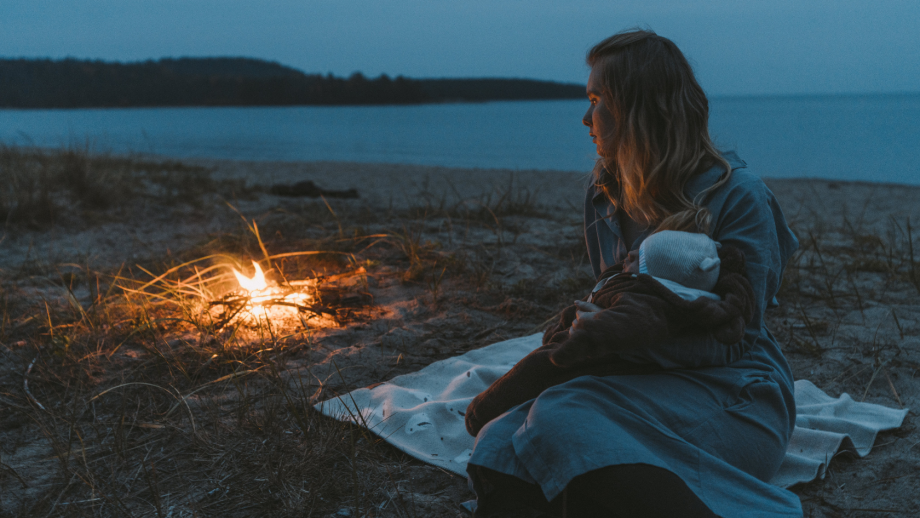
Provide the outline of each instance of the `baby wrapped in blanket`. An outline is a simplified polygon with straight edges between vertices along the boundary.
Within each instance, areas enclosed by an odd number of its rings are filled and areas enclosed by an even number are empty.
[[[721,247],[704,234],[673,231],[661,231],[650,236],[642,243],[637,254],[631,253],[624,263],[607,269],[590,295],[562,311],[561,318],[544,333],[543,345],[524,358],[470,403],[465,416],[466,429],[474,437],[486,423],[513,407],[536,397],[545,389],[584,375],[598,376],[640,374],[663,370],[659,365],[636,359],[633,353],[684,333],[708,333],[720,343],[731,345],[741,342],[746,324],[752,319],[755,308],[753,290],[744,275],[744,256],[738,249],[728,246]]]

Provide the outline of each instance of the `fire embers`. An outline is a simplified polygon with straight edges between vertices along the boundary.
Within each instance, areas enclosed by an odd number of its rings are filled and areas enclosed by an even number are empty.
[[[210,302],[210,311],[219,328],[234,323],[272,329],[296,327],[312,328],[337,327],[341,319],[348,315],[347,309],[330,307],[329,302],[343,302],[342,292],[353,291],[361,302],[368,302],[366,271],[362,268],[345,274],[322,278],[294,281],[277,281],[268,279],[258,263],[253,261],[254,272],[251,277],[232,269],[240,287],[218,299]]]

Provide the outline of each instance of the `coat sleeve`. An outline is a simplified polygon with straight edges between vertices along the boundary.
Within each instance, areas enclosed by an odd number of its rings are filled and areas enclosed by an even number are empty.
[[[627,292],[617,294],[613,303],[608,309],[598,312],[594,318],[587,321],[551,352],[549,357],[554,365],[563,368],[576,368],[619,360],[622,352],[646,349],[650,345],[660,342],[671,335],[671,325],[674,320],[670,305],[658,296],[645,293],[633,293]]]
[[[777,292],[786,260],[796,247],[797,242],[788,227],[775,198],[759,178],[745,172],[737,180],[722,187],[726,190],[713,196],[721,206],[720,210],[714,211],[713,238],[723,244],[735,246],[744,253],[746,261],[746,276],[753,289],[755,306],[753,317],[746,327],[742,341],[729,345],[718,342],[710,333],[685,334],[673,336],[643,350],[631,351],[623,356],[624,360],[642,363],[653,363],[665,368],[690,368],[726,365],[737,361],[757,342],[762,332],[764,311]]]

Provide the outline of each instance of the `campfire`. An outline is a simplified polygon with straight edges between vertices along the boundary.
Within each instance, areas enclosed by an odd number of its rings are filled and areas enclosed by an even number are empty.
[[[354,307],[362,305],[370,299],[366,289],[366,270],[362,267],[340,274],[328,276],[320,274],[308,279],[288,280],[279,269],[270,268],[265,272],[259,262],[251,260],[252,274],[247,274],[235,264],[228,264],[225,260],[200,270],[192,265],[200,261],[216,259],[212,256],[199,259],[174,268],[136,289],[124,287],[125,291],[150,296],[172,303],[191,303],[194,312],[208,320],[219,330],[229,326],[278,329],[338,327],[343,319],[348,317]],[[193,269],[193,274],[178,278],[174,276],[184,269]],[[278,257],[265,257],[268,264]]]
[[[259,263],[251,261],[255,272],[252,277],[248,277],[231,267],[234,276],[239,284],[239,288],[216,300],[210,302],[211,308],[219,308],[225,313],[230,312],[229,319],[238,318],[245,319],[248,323],[275,322],[292,319],[309,319],[335,316],[335,311],[319,304],[313,303],[315,297],[310,292],[316,293],[317,280],[292,281],[283,285],[267,281]]]
[[[316,302],[317,298],[319,279],[298,280],[281,283],[268,281],[258,262],[252,261],[254,273],[252,277],[248,277],[235,268],[230,268],[239,286],[219,299],[209,301],[210,308],[218,310],[217,316],[226,322],[237,320],[250,324],[281,324],[293,320],[298,320],[306,327],[328,327],[336,324],[336,311]]]

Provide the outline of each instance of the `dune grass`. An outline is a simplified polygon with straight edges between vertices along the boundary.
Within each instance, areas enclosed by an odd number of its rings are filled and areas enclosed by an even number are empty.
[[[36,229],[46,228],[54,224],[63,224],[82,214],[127,207],[142,197],[164,205],[185,204],[200,205],[207,196],[220,195],[230,198],[252,194],[243,183],[226,180],[216,181],[208,169],[175,161],[113,155],[96,152],[89,146],[54,149],[15,147],[0,144],[0,216],[7,227],[13,225]]]

